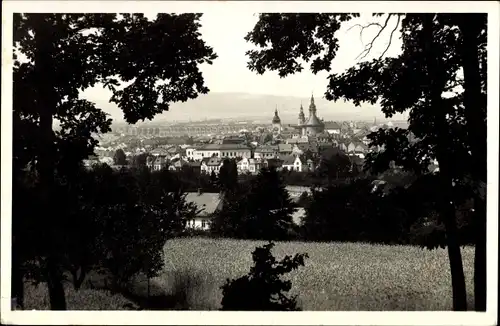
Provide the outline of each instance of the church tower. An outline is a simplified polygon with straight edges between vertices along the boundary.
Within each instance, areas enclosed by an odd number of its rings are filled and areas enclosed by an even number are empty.
[[[313,117],[311,116],[316,116],[316,107],[313,94],[312,93],[309,107],[309,118]]]
[[[298,118],[298,124],[299,126],[305,124],[305,116],[303,110],[303,106],[301,102],[300,109],[300,110]]]
[[[277,131],[279,134],[281,131],[281,120],[278,115],[277,107],[276,106],[275,113],[275,114],[272,120],[272,127],[273,131]]]
[[[324,127],[323,123],[319,120],[316,114],[316,107],[313,94],[311,97],[309,108],[309,116],[306,123],[305,124],[304,134],[308,136],[310,135],[313,136],[323,131]]]

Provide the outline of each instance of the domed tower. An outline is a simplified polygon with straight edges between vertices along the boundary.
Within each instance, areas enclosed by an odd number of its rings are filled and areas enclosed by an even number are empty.
[[[279,134],[281,131],[281,119],[279,118],[277,108],[275,110],[275,114],[272,120],[272,127],[273,131],[277,131]]]
[[[301,102],[300,108],[300,112],[298,118],[298,125],[300,126],[304,124],[305,122],[305,115],[304,115],[302,103]]]

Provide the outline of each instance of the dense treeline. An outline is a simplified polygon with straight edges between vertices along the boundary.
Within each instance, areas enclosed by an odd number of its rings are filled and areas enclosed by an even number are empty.
[[[314,190],[306,206],[306,214],[302,228],[304,239],[324,241],[357,241],[390,244],[410,244],[433,248],[439,246],[445,247],[445,238],[444,229],[441,221],[437,219],[436,194],[428,189],[435,189],[436,175],[426,175],[407,185],[392,187],[386,183],[378,184],[369,179],[361,179],[348,183],[333,185],[321,190]],[[457,210],[457,217],[461,245],[472,244],[472,231],[469,226],[472,211],[468,205],[461,205]]]
[[[294,227],[292,220],[292,215],[296,210],[297,206],[291,199],[289,194],[286,190],[281,174],[273,168],[263,168],[257,176],[247,181],[236,182],[236,174],[231,178],[221,178],[221,190],[224,194],[222,210],[214,216],[211,229],[212,233],[219,236],[250,239],[281,240],[293,238],[292,234]],[[221,176],[225,174],[223,169]]]
[[[150,277],[156,276],[163,266],[163,249],[166,239],[185,234],[185,221],[196,214],[198,208],[192,203],[186,202],[179,177],[168,171],[151,172],[147,170],[123,169],[116,171],[104,164],[95,166],[90,170],[81,168],[70,176],[57,174],[53,190],[58,204],[53,208],[52,217],[59,222],[55,226],[62,234],[57,243],[59,257],[62,263],[60,271],[64,275],[70,275],[75,288],[79,288],[91,272],[101,272],[111,275],[111,280],[114,286],[122,286],[140,273]],[[13,185],[13,210],[15,235],[23,246],[17,246],[14,257],[19,259],[26,278],[37,283],[47,281],[43,271],[46,264],[46,243],[56,241],[48,238],[40,230],[44,221],[39,214],[42,199],[36,184],[37,175],[28,172],[18,175]],[[33,241],[39,244],[35,247],[30,245]]]
[[[312,187],[312,195],[303,194],[296,202],[291,200],[284,187],[284,179],[283,174],[272,169],[263,169],[255,178],[247,182],[241,182],[235,187],[225,192],[223,207],[222,211],[214,217],[211,232],[217,236],[271,240],[294,239],[306,241],[333,241],[366,242],[388,244],[409,244],[432,248],[446,246],[444,227],[437,214],[437,201],[439,193],[435,192],[436,174],[426,174],[417,178],[407,173],[386,174],[382,177],[390,182],[379,181],[374,177],[343,178],[331,182],[325,187]],[[470,202],[457,206],[457,217],[460,245],[473,244],[473,231],[470,226],[470,220],[472,213]],[[299,224],[292,223],[292,217],[299,207],[303,207],[306,213]]]

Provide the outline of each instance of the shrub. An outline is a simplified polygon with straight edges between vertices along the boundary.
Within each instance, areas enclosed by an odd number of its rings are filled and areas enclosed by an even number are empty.
[[[290,291],[292,285],[290,280],[285,281],[280,279],[281,276],[290,272],[296,269],[300,266],[304,266],[304,259],[309,257],[307,254],[296,254],[293,258],[287,255],[279,263],[272,254],[271,251],[274,245],[271,241],[270,243],[261,247],[257,247],[252,254],[254,265],[250,270],[249,274],[234,280],[228,280],[221,288],[223,292],[222,306],[222,310],[255,311],[294,311],[301,310],[297,307],[296,300],[296,296],[289,297],[284,293]]]

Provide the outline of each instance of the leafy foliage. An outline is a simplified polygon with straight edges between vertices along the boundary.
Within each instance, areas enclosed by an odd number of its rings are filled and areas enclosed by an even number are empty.
[[[253,239],[278,240],[286,239],[292,226],[292,215],[296,210],[296,206],[292,201],[278,171],[273,168],[263,168],[254,180],[252,180],[247,198],[247,213],[244,224],[247,230],[247,236]]]
[[[113,157],[114,164],[117,165],[127,165],[127,159],[123,149],[117,149]]]
[[[66,234],[58,239],[66,248],[61,268],[72,275],[75,288],[80,288],[87,274],[94,270],[111,272],[116,285],[122,285],[140,272],[150,277],[156,276],[163,266],[163,248],[166,240],[183,233],[185,228],[185,220],[197,213],[197,207],[191,203],[186,203],[183,192],[171,192],[160,183],[164,180],[152,178],[147,169],[140,171],[132,171],[128,170],[114,171],[106,165],[97,165],[91,170],[81,172],[80,179],[69,182],[59,178],[57,185],[57,195],[62,200],[55,213],[64,216]],[[30,228],[19,234],[39,241],[42,245],[34,254],[39,255],[37,260],[40,264],[28,266],[44,266],[43,245],[44,235],[38,235],[37,231]],[[36,282],[44,281],[43,271],[34,271],[29,278]],[[21,213],[21,206],[16,203],[15,213]],[[35,198],[37,193],[31,193]]]
[[[140,153],[142,154],[132,156],[132,158],[130,164],[133,167],[138,168],[142,168],[146,167],[147,159],[148,155],[144,153]]]
[[[360,15],[357,14],[332,14],[298,13],[283,14],[279,13],[264,13],[259,15],[259,20],[251,32],[246,35],[245,40],[254,44],[262,49],[250,50],[246,53],[250,59],[248,66],[250,70],[255,71],[259,74],[263,74],[266,70],[277,71],[281,78],[303,70],[303,66],[299,61],[311,62],[310,69],[315,73],[322,70],[330,71],[331,62],[334,58],[338,49],[338,40],[334,35],[342,23]]]
[[[430,162],[436,158],[439,163],[439,213],[446,228],[455,301],[454,308],[463,311],[466,307],[465,284],[456,228],[455,210],[457,206],[463,203],[463,196],[454,197],[464,187],[478,189],[485,180],[486,132],[485,99],[486,33],[486,15],[438,14],[387,14],[384,25],[377,24],[381,29],[366,51],[369,52],[373,43],[394,15],[401,24],[402,52],[397,58],[380,58],[360,63],[343,73],[330,75],[328,88],[325,94],[327,99],[336,101],[340,99],[352,101],[356,105],[366,102],[374,104],[379,102],[386,117],[409,111],[409,130],[379,131],[370,135],[370,146],[382,149],[368,154],[366,167],[377,173],[387,170],[392,162],[418,174],[424,173]],[[262,15],[255,29],[245,38],[262,49],[249,53],[249,69],[262,73],[266,70],[279,70],[281,77],[299,71],[302,67],[293,66],[297,59],[310,60],[308,50],[299,47],[293,48],[294,44],[305,44],[321,38],[313,38],[314,32],[327,23],[320,21],[324,14],[310,14],[318,20],[311,19],[310,25],[302,25],[302,30],[283,29],[284,23],[296,19],[296,14],[273,14],[272,19]],[[481,292],[479,307],[485,308],[485,263],[485,219],[484,202],[480,196],[474,195],[476,203],[478,256],[476,289]],[[331,38],[321,40],[321,48],[335,49],[336,41]],[[272,49],[266,49],[266,40],[271,40]],[[476,179],[473,183],[466,186],[468,178]],[[311,66],[313,73],[318,70]],[[459,77],[462,70],[464,78]]]
[[[62,245],[75,233],[72,228],[80,223],[69,222],[56,206],[56,196],[60,191],[54,177],[55,173],[63,179],[76,177],[82,160],[92,154],[97,141],[92,134],[109,132],[111,121],[94,103],[78,98],[80,91],[100,83],[113,92],[111,99],[124,113],[125,120],[130,123],[152,118],[158,113],[168,110],[170,103],[192,99],[209,91],[198,68],[203,63],[210,64],[216,57],[212,49],[205,44],[198,31],[200,14],[160,14],[151,21],[142,14],[14,14],[14,54],[13,98],[14,146],[13,159],[15,175],[22,174],[22,170],[28,165],[36,169],[38,187],[37,191],[44,197],[38,200],[37,212],[43,215],[42,223],[36,223],[26,215],[14,215],[15,223],[13,249],[15,263],[46,257],[51,302],[53,309],[65,309],[64,290],[60,271],[69,246]],[[38,225],[38,231],[46,236],[46,242],[29,241],[39,247],[30,249],[28,245],[18,242],[26,240],[21,229],[28,229]],[[22,280],[21,269],[14,267],[16,280]],[[68,203],[76,204],[81,199],[64,197]],[[134,210],[140,211],[140,207],[121,207],[130,213]],[[61,205],[73,212],[78,209],[67,205]],[[54,119],[59,127],[54,131]]]
[[[228,159],[224,159],[222,167],[220,169],[218,178],[219,184],[221,191],[231,191],[235,189],[237,185],[238,179],[238,174],[236,162],[234,159]]]
[[[271,253],[274,243],[271,242],[261,247],[257,247],[252,254],[254,265],[248,274],[232,281],[228,279],[221,288],[223,292],[222,306],[222,310],[255,311],[295,311],[300,310],[297,306],[296,297],[287,297],[284,292],[289,292],[292,286],[291,281],[282,281],[280,277],[304,265],[304,260],[309,256],[306,254],[297,254],[293,257],[289,256],[285,256],[281,261],[277,261],[275,257]]]
[[[280,174],[274,169],[263,168],[256,177],[251,179],[247,182],[241,182],[233,189],[224,193],[222,210],[215,216],[212,225],[212,231],[219,236],[256,239],[275,240],[284,239],[288,238],[293,227],[292,216],[296,209],[296,205],[292,201],[286,189]]]

